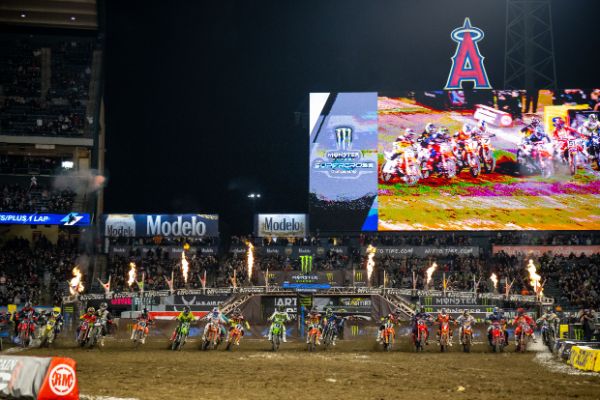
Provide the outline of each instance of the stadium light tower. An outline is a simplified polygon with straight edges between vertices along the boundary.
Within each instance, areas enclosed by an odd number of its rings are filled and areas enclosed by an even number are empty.
[[[556,68],[554,50],[551,0],[507,0],[504,82],[504,89],[557,89]]]

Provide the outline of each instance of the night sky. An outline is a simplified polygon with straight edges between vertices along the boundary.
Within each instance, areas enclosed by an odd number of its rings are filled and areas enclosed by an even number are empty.
[[[105,104],[106,108],[108,185],[105,212],[158,213],[191,212],[221,214],[223,234],[250,232],[252,207],[246,196],[250,192],[261,192],[264,198],[256,206],[256,212],[306,212],[308,180],[308,128],[296,122],[295,112],[308,112],[308,93],[320,91],[394,91],[410,89],[442,89],[447,77],[455,47],[449,35],[468,15],[473,25],[485,30],[485,39],[479,45],[492,86],[502,88],[503,81],[506,2],[500,0],[446,1],[415,1],[281,0],[256,2],[223,0],[219,1],[106,1]],[[553,5],[557,73],[560,87],[599,87],[597,18],[600,1],[554,0]]]

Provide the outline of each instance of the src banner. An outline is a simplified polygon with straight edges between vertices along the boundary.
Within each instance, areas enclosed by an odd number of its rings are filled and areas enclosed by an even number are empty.
[[[434,246],[395,246],[391,247],[383,246],[376,248],[376,257],[385,257],[385,256],[394,258],[398,257],[411,256],[423,257],[434,256],[465,255],[479,256],[479,247],[471,246],[442,246],[438,247]],[[361,254],[366,254],[368,248],[364,247],[361,250]]]
[[[214,214],[177,214],[161,215],[133,214],[110,214],[102,216],[105,237],[152,237],[156,236],[175,237],[214,237],[218,236],[218,215]]]
[[[596,109],[600,103],[600,89],[526,90],[486,90],[454,89],[450,90],[410,91],[387,93],[315,93],[310,96],[309,210],[312,228],[327,231],[348,230],[352,231],[503,230],[600,230],[600,123]],[[458,44],[457,56],[475,66],[471,55],[477,53],[475,41],[483,36],[467,21],[453,35]],[[482,87],[488,86],[482,69],[478,79]],[[474,77],[459,73],[456,84]]]
[[[20,213],[0,213],[0,224],[39,225],[51,225],[74,226],[89,226],[91,222],[91,217],[89,213],[84,213],[70,212],[72,213],[66,214]]]

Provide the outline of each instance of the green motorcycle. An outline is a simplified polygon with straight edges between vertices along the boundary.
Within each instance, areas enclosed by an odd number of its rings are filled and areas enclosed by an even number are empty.
[[[179,325],[176,329],[175,333],[174,338],[171,344],[171,350],[175,351],[180,350],[186,342],[186,340],[189,334],[190,322],[186,322],[179,323]]]
[[[271,338],[272,347],[272,351],[276,352],[278,350],[283,338],[283,324],[279,322],[274,322],[272,325],[270,334]]]

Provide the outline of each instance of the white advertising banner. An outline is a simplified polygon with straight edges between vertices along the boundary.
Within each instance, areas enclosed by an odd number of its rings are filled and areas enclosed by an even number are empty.
[[[308,219],[306,214],[257,214],[256,219],[256,233],[258,237],[305,237],[308,232]]]

